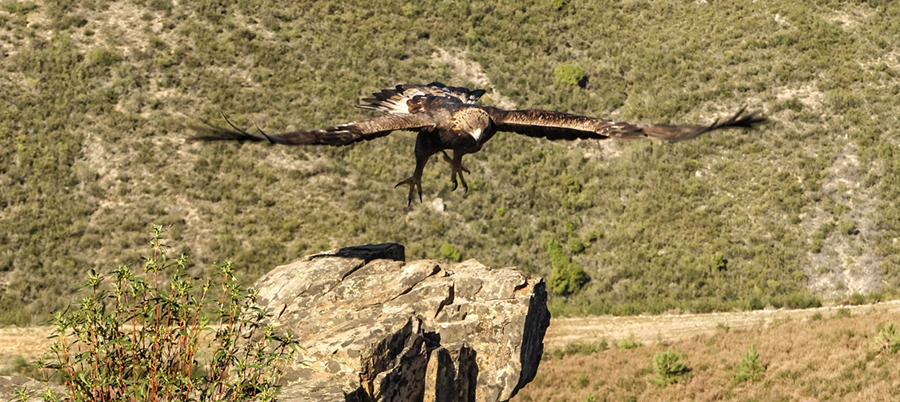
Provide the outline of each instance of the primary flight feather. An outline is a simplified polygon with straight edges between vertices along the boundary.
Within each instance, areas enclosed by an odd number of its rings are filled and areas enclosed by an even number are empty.
[[[440,152],[450,164],[453,189],[457,189],[457,177],[467,192],[467,185],[463,176],[462,156],[477,152],[498,131],[514,132],[531,137],[542,137],[550,140],[601,139],[611,138],[626,139],[654,138],[671,142],[690,140],[710,131],[726,128],[752,127],[765,121],[765,117],[754,113],[744,114],[744,108],[727,120],[704,126],[684,125],[660,125],[620,122],[546,110],[507,110],[474,104],[486,92],[480,89],[472,91],[461,87],[449,87],[437,82],[424,85],[406,84],[374,93],[372,98],[363,99],[364,104],[359,107],[388,113],[381,116],[321,129],[303,130],[277,134],[267,134],[257,128],[260,134],[252,134],[233,125],[226,119],[231,128],[218,127],[210,124],[193,128],[202,134],[191,139],[205,141],[234,140],[262,141],[290,145],[322,145],[341,146],[381,137],[398,130],[418,131],[415,148],[416,166],[413,175],[394,186],[409,185],[408,204],[412,202],[415,193],[422,199],[421,178],[426,164],[430,157]],[[453,150],[453,158],[446,154],[446,150]]]

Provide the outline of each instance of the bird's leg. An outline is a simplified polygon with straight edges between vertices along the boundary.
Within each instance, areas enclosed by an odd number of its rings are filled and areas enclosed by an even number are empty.
[[[442,151],[444,160],[452,165],[453,162],[451,158],[447,155],[446,151]],[[470,174],[470,171],[466,168],[464,166],[460,165],[460,169],[464,172],[468,174]]]
[[[414,191],[418,192],[420,202],[422,202],[422,195],[421,178],[426,164],[430,156],[431,155],[421,154],[416,151],[416,167],[412,176],[396,184],[394,188],[404,185],[410,185],[408,196],[408,206],[411,206],[414,195]]]
[[[471,172],[461,164],[461,158],[466,154],[458,151],[454,151],[454,156],[452,159],[443,151],[444,160],[448,162],[451,166],[451,180],[453,184],[451,191],[455,191],[458,186],[457,179],[457,175],[463,186],[465,193],[467,193],[467,185],[462,172],[469,173]]]

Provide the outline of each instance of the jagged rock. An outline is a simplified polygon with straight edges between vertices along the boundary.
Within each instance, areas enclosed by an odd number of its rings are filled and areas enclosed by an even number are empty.
[[[306,349],[302,364],[289,371],[288,382],[278,398],[288,401],[506,401],[534,378],[543,349],[543,337],[549,322],[544,281],[540,278],[529,278],[515,268],[491,269],[473,260],[451,265],[427,259],[405,263],[403,247],[397,244],[383,244],[339,249],[306,257],[271,271],[257,282],[260,305],[266,308],[275,323],[298,334]]]

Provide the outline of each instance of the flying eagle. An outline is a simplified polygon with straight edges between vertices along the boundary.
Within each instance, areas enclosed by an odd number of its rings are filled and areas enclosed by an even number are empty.
[[[191,139],[204,141],[227,140],[267,141],[287,145],[320,145],[341,146],[385,136],[396,130],[418,131],[415,148],[416,166],[413,175],[394,186],[409,185],[408,205],[411,205],[415,192],[422,201],[421,179],[426,163],[432,155],[443,152],[443,157],[451,166],[451,179],[454,191],[457,187],[457,177],[467,192],[463,172],[470,173],[462,164],[463,155],[477,152],[498,130],[554,140],[595,139],[600,140],[609,138],[628,139],[655,138],[671,142],[688,140],[710,131],[726,128],[751,127],[767,119],[754,113],[744,114],[744,108],[723,122],[716,121],[707,126],[660,125],[620,122],[546,110],[505,110],[495,107],[475,105],[476,101],[486,92],[482,89],[471,90],[461,87],[449,87],[435,81],[427,85],[405,84],[373,93],[374,98],[366,98],[359,107],[388,113],[381,116],[320,129],[294,131],[280,134],[267,134],[257,127],[260,135],[252,134],[235,126],[223,115],[231,129],[210,125],[193,128],[202,134]],[[453,150],[452,159],[445,151]]]

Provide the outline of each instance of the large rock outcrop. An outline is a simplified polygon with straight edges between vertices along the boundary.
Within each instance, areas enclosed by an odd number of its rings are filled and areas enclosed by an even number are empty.
[[[276,323],[298,334],[306,349],[302,363],[289,372],[287,385],[282,389],[280,400],[289,401],[501,401],[510,399],[522,387],[534,378],[543,348],[543,337],[549,322],[544,281],[539,278],[530,278],[514,268],[492,269],[472,260],[456,264],[447,264],[432,260],[404,262],[404,248],[397,244],[383,244],[340,249],[306,257],[271,271],[257,282],[260,304],[266,308]]]

